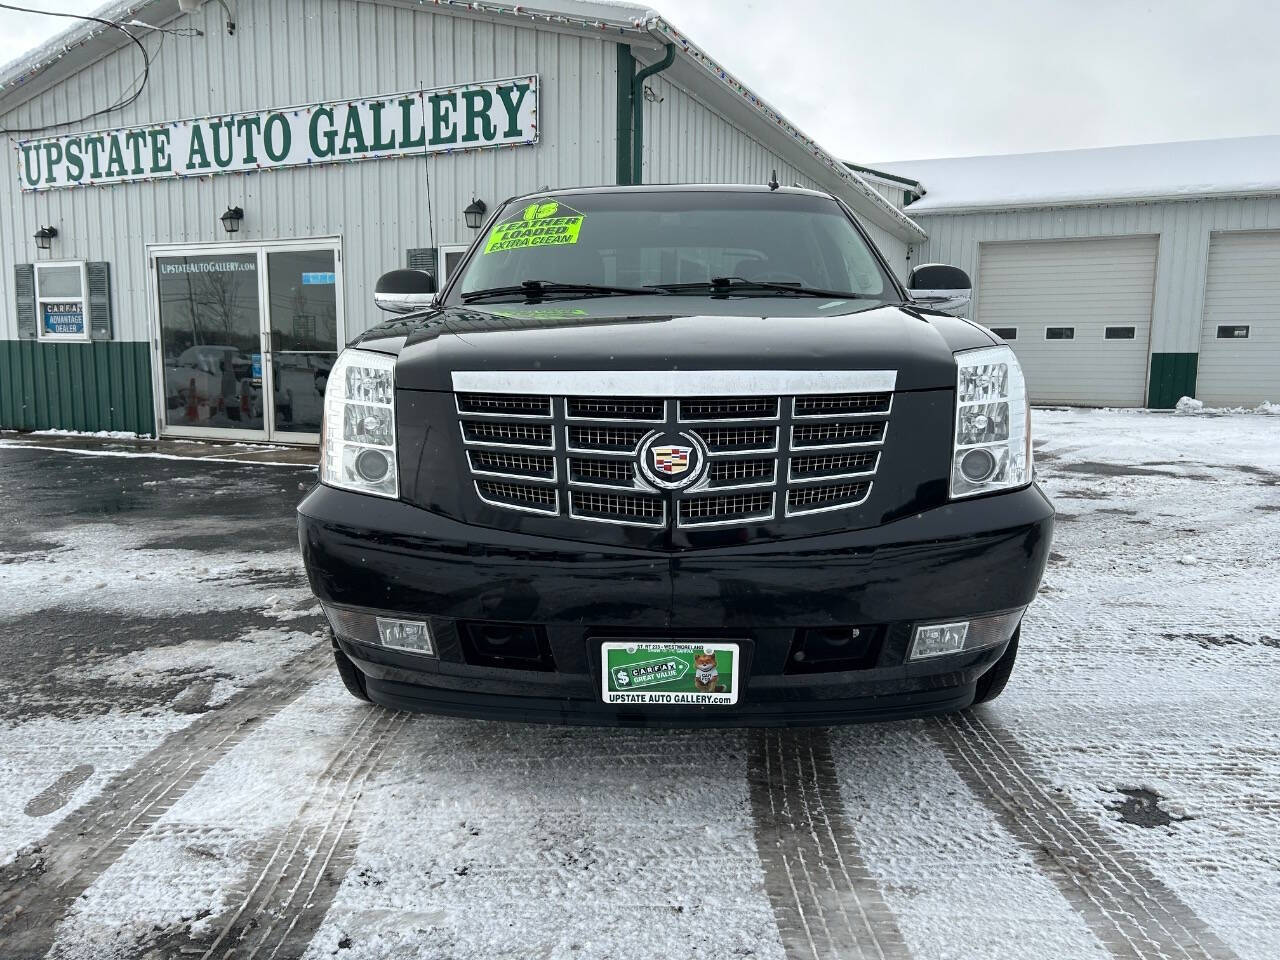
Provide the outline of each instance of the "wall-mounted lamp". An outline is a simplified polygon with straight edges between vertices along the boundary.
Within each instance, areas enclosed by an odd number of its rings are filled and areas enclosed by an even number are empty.
[[[58,235],[57,229],[51,226],[43,226],[33,235],[38,249],[43,250],[50,250],[52,239]]]
[[[473,198],[472,203],[463,210],[466,226],[471,229],[478,229],[481,227],[487,208],[486,204],[481,200]]]
[[[227,211],[220,218],[223,225],[227,233],[233,234],[239,232],[244,215],[242,208],[237,207],[228,207]]]

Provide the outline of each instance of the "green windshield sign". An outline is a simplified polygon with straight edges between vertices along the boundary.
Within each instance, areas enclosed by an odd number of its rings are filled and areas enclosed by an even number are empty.
[[[585,218],[577,211],[552,201],[541,201],[529,204],[522,208],[517,216],[496,225],[487,240],[484,250],[484,254],[540,246],[576,244]]]

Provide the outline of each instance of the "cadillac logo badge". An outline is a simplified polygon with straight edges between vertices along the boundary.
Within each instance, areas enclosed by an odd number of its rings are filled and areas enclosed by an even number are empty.
[[[639,466],[644,477],[654,488],[669,490],[680,489],[692,484],[701,477],[705,461],[705,452],[697,438],[691,433],[682,433],[675,435],[655,432],[641,445]]]
[[[673,446],[655,446],[649,448],[654,460],[654,466],[658,472],[669,475],[674,475],[685,473],[689,467],[692,448],[687,446]]]

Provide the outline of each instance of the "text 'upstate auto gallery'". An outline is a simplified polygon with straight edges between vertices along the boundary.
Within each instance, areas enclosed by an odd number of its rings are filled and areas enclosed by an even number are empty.
[[[0,428],[118,430],[171,437],[316,442],[328,373],[342,345],[381,318],[372,305],[372,284],[385,270],[406,265],[428,270],[446,284],[490,211],[505,198],[555,186],[680,182],[786,182],[832,192],[852,209],[900,273],[905,273],[907,245],[925,238],[918,226],[687,37],[647,7],[582,0],[544,0],[535,7],[499,2],[379,0],[241,0],[232,30],[219,3],[185,13],[163,0],[122,0],[97,15],[137,34],[137,41],[98,21],[82,22],[0,73],[0,132],[13,160],[12,176],[0,179],[0,282],[6,284],[0,336]],[[149,77],[133,100],[121,94],[141,71]],[[150,52],[140,72],[139,43]]]

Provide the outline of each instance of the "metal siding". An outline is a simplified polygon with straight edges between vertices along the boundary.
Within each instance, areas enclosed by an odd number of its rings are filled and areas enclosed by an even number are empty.
[[[1160,241],[1154,297],[1151,348],[1152,352],[1193,352],[1199,349],[1210,232],[1222,230],[1280,229],[1280,197],[1259,197],[1022,210],[986,211],[949,215],[912,215],[928,234],[928,240],[916,247],[914,261],[951,263],[966,270],[977,284],[979,243],[998,240],[1028,240],[1098,236],[1160,235]]]
[[[1215,234],[1210,241],[1196,397],[1213,405],[1254,405],[1264,400],[1280,401],[1280,267],[1280,232],[1234,232]],[[1218,340],[1216,334],[1218,325],[1249,325],[1248,339]]]
[[[540,74],[539,144],[415,158],[376,160],[252,174],[56,190],[37,195],[21,193],[12,166],[0,189],[0,226],[7,282],[15,260],[30,261],[35,253],[31,237],[41,224],[59,227],[50,258],[110,261],[117,340],[149,339],[147,244],[206,243],[227,239],[218,217],[228,205],[242,205],[246,217],[236,241],[341,236],[348,337],[381,319],[371,303],[373,283],[382,271],[402,264],[406,249],[429,245],[428,178],[436,244],[471,241],[461,212],[475,195],[493,206],[508,196],[542,187],[612,183],[615,173],[616,53],[612,42],[556,31],[552,24],[523,26],[352,0],[264,0],[241,6],[236,37],[225,36],[222,10],[213,4],[167,25],[200,27],[206,35],[195,40],[167,37],[142,99],[109,119],[119,127],[533,73]],[[136,53],[125,50],[102,59],[3,118],[8,126],[35,126],[108,105],[137,73]],[[16,338],[15,316],[5,309],[0,338]],[[7,136],[0,143],[11,157],[13,143]],[[73,129],[94,130],[103,124],[91,122]]]
[[[994,242],[980,246],[978,296],[974,307],[977,321],[989,327],[1017,327],[1017,338],[1009,342],[1022,363],[1032,401],[1097,406],[1141,406],[1145,400],[1146,375],[1158,238],[1150,237]],[[1108,340],[1103,337],[1106,326],[1133,326],[1133,340]],[[1075,336],[1069,340],[1046,340],[1047,327],[1072,327]]]

